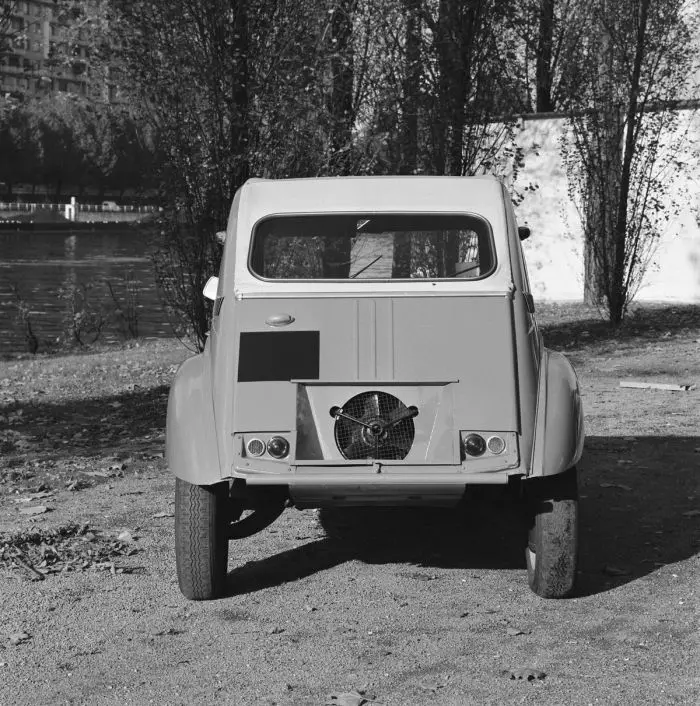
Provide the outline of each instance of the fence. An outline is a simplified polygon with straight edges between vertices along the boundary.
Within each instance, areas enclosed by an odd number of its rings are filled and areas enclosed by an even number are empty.
[[[42,203],[0,202],[0,220],[9,221],[19,219],[23,221],[34,220],[33,216],[42,221],[64,221],[89,222],[93,221],[110,222],[138,222],[149,218],[162,210],[156,206],[138,206],[128,205],[120,206],[115,203],[91,204],[80,204],[73,197],[69,203]]]

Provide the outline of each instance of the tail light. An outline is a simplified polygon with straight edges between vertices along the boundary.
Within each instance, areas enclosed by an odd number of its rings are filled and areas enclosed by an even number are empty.
[[[266,447],[263,441],[257,438],[251,438],[247,443],[246,447],[248,454],[252,456],[257,457],[261,456],[264,452]]]
[[[277,459],[281,459],[287,456],[290,448],[289,443],[284,437],[278,436],[274,436],[267,442],[267,450],[270,456]]]
[[[472,433],[468,435],[463,442],[464,452],[470,456],[482,456],[486,450],[487,446],[486,442],[481,435]]]

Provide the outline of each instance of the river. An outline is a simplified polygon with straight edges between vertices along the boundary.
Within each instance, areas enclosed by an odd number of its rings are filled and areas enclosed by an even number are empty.
[[[0,232],[0,354],[15,353],[28,350],[24,326],[17,320],[18,308],[15,287],[25,305],[33,333],[39,341],[39,352],[51,349],[66,330],[66,324],[71,315],[71,304],[66,292],[81,291],[86,284],[89,305],[107,321],[99,340],[112,341],[124,338],[126,327],[115,311],[117,306],[110,293],[108,282],[123,310],[129,298],[135,306],[139,337],[171,337],[172,331],[157,292],[145,233],[132,229],[88,232]]]

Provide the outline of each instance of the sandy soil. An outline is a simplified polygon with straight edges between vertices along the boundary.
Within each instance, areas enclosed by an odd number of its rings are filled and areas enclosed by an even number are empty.
[[[544,307],[548,345],[566,349],[577,368],[583,387],[588,436],[581,471],[581,563],[577,597],[562,601],[542,600],[528,590],[520,531],[512,505],[499,492],[479,494],[455,512],[414,510],[330,514],[339,536],[326,536],[316,511],[289,510],[264,533],[232,544],[228,597],[209,603],[187,602],[178,591],[174,571],[172,510],[173,482],[161,459],[167,384],[187,352],[172,342],[150,342],[124,350],[0,362],[0,593],[0,704],[297,704],[354,703],[403,704],[564,704],[697,703],[700,696],[698,627],[699,547],[700,391],[672,392],[619,388],[620,379],[700,383],[700,316],[696,310],[662,310],[652,322],[635,318],[625,332],[614,335],[579,311]],[[544,672],[544,679],[510,679],[510,671],[525,667]],[[39,506],[48,510],[32,516],[21,511]]]

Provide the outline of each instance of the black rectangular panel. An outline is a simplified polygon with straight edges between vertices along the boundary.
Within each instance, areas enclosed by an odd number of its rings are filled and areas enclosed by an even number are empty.
[[[276,332],[241,332],[240,337],[240,344],[238,366],[238,382],[269,381],[287,381],[293,379],[319,379],[320,331],[278,331]]]

